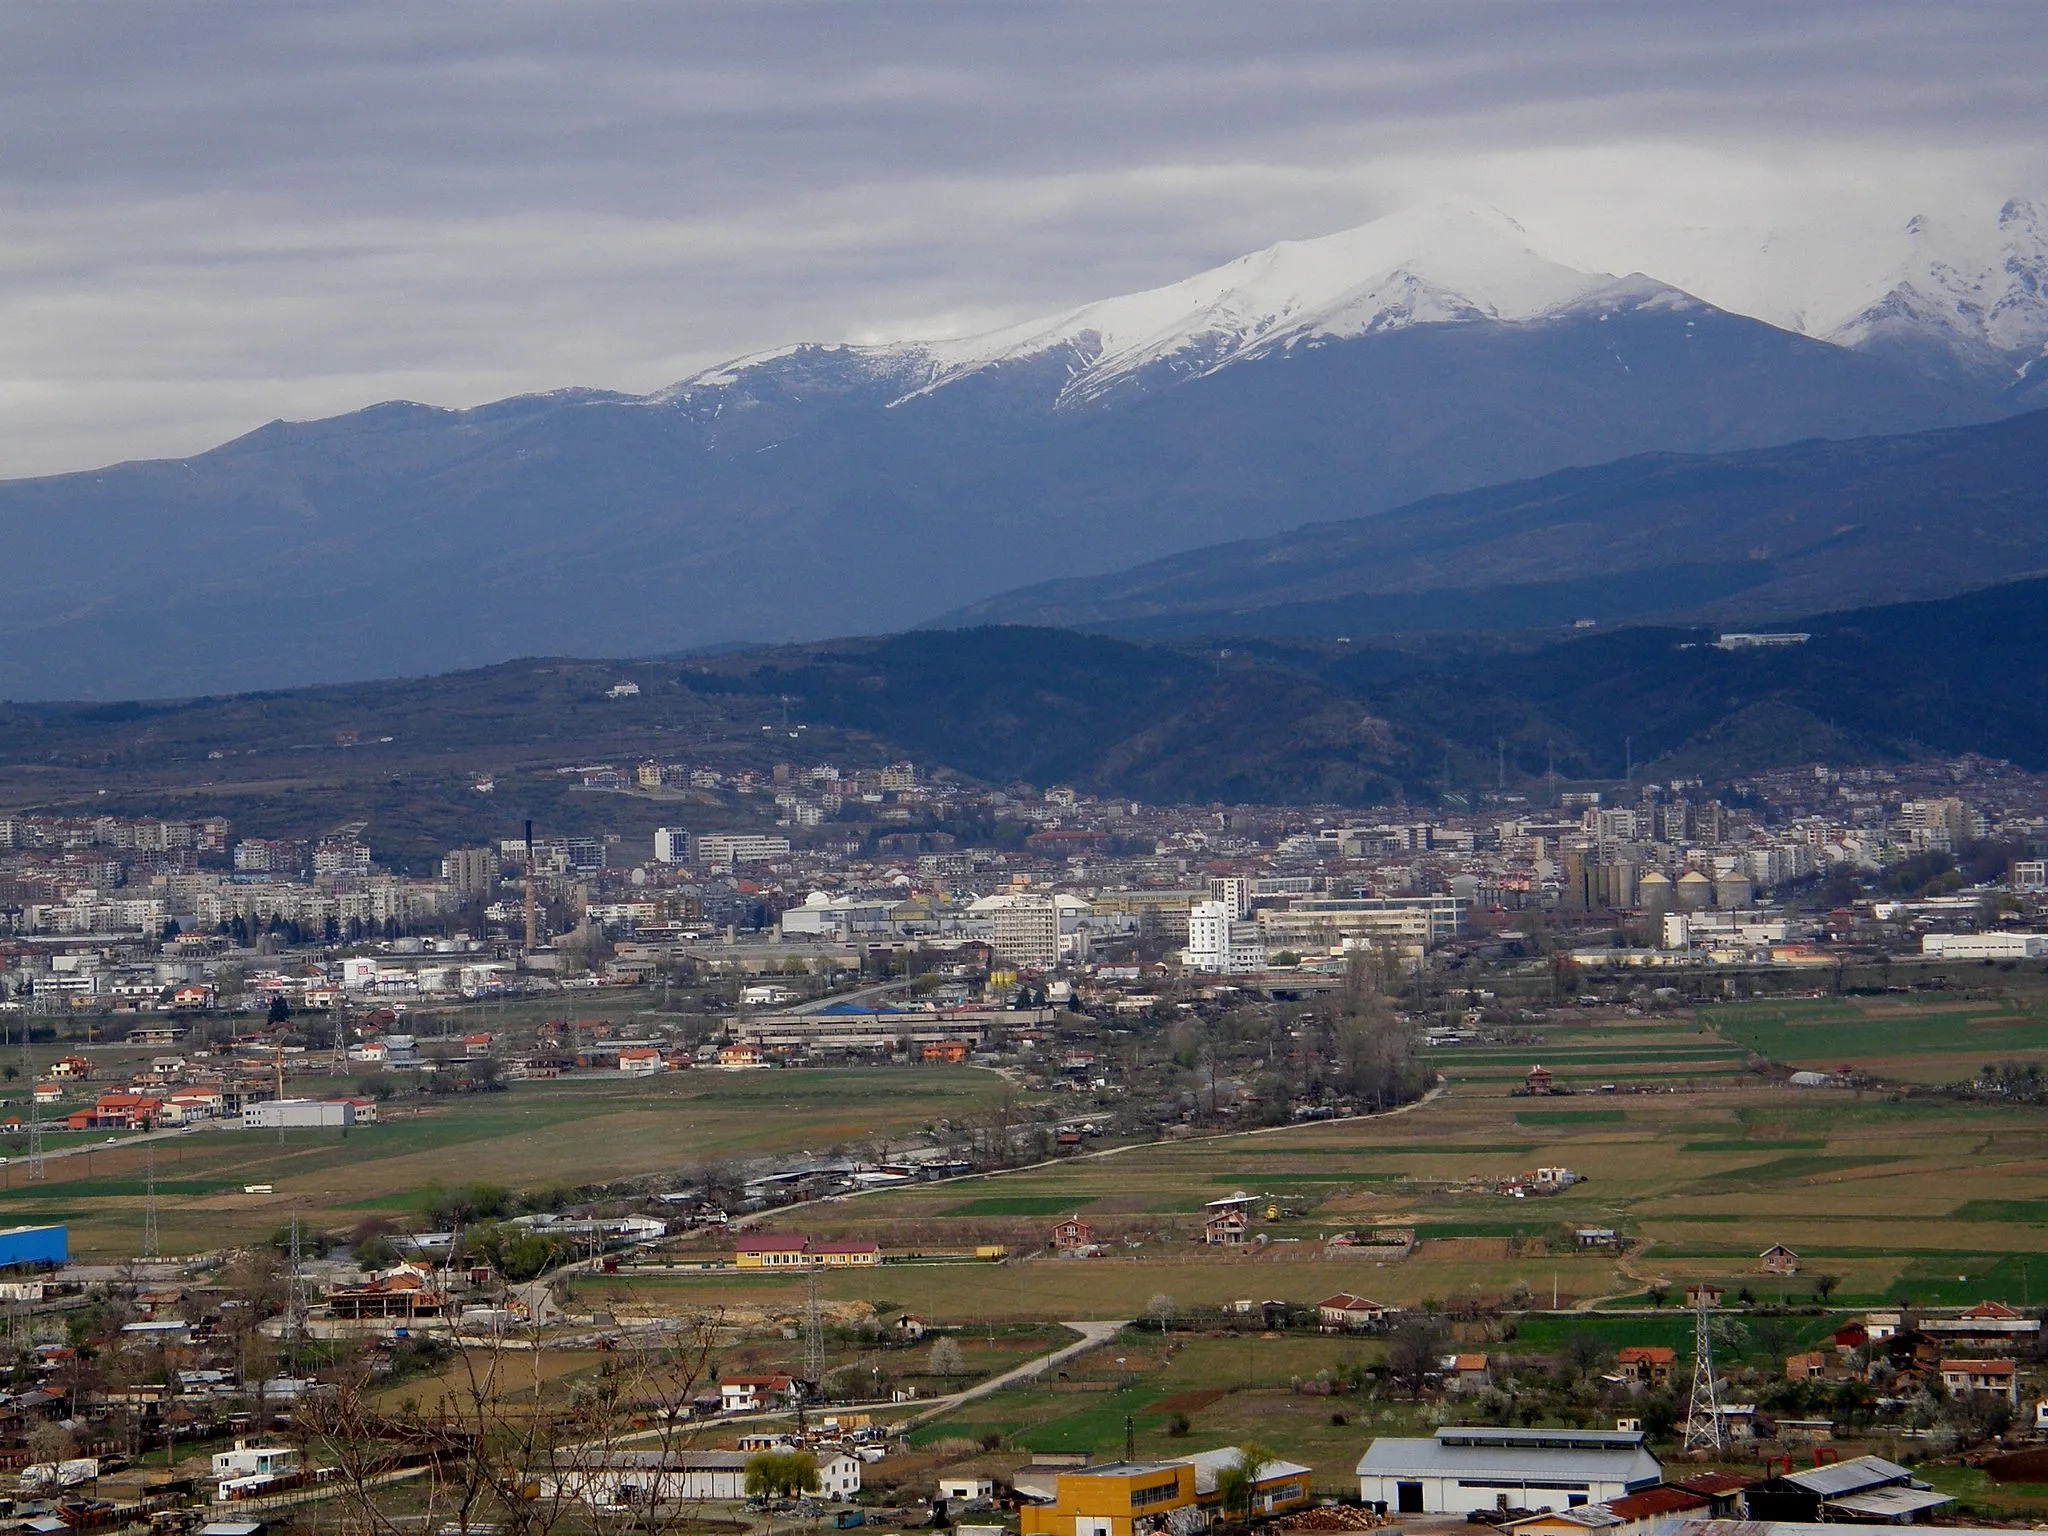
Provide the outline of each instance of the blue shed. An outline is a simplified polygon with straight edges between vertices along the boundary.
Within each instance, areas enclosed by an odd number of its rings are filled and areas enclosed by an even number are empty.
[[[68,1228],[61,1225],[21,1226],[0,1230],[0,1269],[22,1266],[56,1267],[68,1262]]]

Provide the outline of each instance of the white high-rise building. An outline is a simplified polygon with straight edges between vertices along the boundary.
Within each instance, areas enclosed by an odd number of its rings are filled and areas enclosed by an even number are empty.
[[[1209,882],[1210,898],[1227,906],[1233,919],[1244,919],[1250,916],[1254,882],[1249,878],[1240,876],[1212,877]]]
[[[999,960],[1018,966],[1049,970],[1059,965],[1061,951],[1059,911],[1053,896],[1018,891],[997,899],[988,905],[992,949]]]
[[[654,856],[656,861],[667,864],[685,864],[689,862],[690,844],[690,835],[685,828],[659,827],[654,832]]]
[[[1244,974],[1265,970],[1268,959],[1258,924],[1235,917],[1228,902],[1221,900],[1197,902],[1189,910],[1189,943],[1182,953],[1183,965],[1187,970],[1218,974]]]

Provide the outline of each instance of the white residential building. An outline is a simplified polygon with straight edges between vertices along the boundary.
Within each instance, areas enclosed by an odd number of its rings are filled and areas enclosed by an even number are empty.
[[[1196,902],[1189,910],[1189,942],[1181,955],[1187,970],[1226,975],[1258,972],[1266,969],[1267,953],[1258,924],[1235,916],[1230,903],[1219,900]]]
[[[654,834],[654,857],[657,862],[668,864],[685,864],[689,862],[690,848],[690,835],[686,828],[658,827]]]
[[[736,834],[704,834],[696,839],[697,860],[704,865],[715,868],[729,868],[736,864],[768,862],[789,857],[791,850],[790,840],[782,835]]]

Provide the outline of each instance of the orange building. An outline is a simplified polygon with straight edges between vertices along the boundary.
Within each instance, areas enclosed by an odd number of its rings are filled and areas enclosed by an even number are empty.
[[[1197,1505],[1196,1469],[1188,1463],[1151,1463],[1119,1462],[1062,1473],[1057,1479],[1055,1498],[1051,1504],[1027,1505],[1020,1512],[1020,1536],[1141,1536],[1166,1527],[1169,1515]]]

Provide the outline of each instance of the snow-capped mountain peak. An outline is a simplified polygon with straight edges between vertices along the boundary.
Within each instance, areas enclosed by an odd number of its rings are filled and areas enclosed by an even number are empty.
[[[1311,339],[1354,337],[1418,324],[1525,320],[1581,299],[1611,279],[1573,270],[1536,254],[1519,224],[1489,207],[1441,204],[1402,212],[1324,237],[1281,242],[1172,284],[1084,305],[1057,316],[974,337],[923,344],[935,367],[930,389],[986,367],[1064,351],[1075,367],[1062,401],[1100,398],[1158,363],[1177,373],[1199,373]]]
[[[1944,353],[1972,370],[2021,376],[2048,356],[2048,210],[2030,199],[2009,199],[1994,220],[1941,221],[1920,215],[1905,223],[1906,252],[1880,293],[1828,334],[1827,340],[1862,349]]]
[[[830,349],[831,357],[855,363],[866,377],[898,387],[904,400],[939,389],[987,369],[1054,358],[1068,375],[1058,403],[1075,404],[1102,398],[1146,379],[1187,377],[1297,346],[1430,324],[1527,321],[1621,291],[1614,277],[1575,270],[1537,254],[1521,226],[1497,210],[1473,204],[1440,203],[1418,207],[1323,237],[1280,242],[1171,284],[1081,305],[1063,313],[972,336]],[[694,376],[652,398],[661,402],[688,399],[732,385],[757,366],[792,366],[801,347],[738,360]]]

